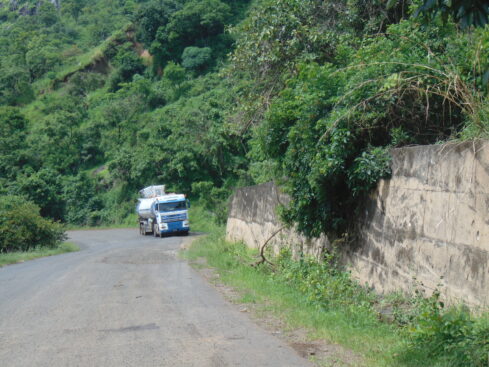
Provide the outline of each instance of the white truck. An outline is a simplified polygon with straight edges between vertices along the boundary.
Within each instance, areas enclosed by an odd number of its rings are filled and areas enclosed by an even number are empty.
[[[141,198],[138,199],[138,203],[136,209],[138,216],[140,235],[146,235],[151,232],[155,237],[161,237],[165,234],[176,233],[187,235],[190,229],[188,214],[189,202],[183,194],[170,193],[166,194],[164,185],[158,185],[156,186],[150,186],[140,190]]]

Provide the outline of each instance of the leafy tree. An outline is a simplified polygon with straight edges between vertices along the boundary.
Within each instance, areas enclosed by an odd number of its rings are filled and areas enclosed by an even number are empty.
[[[422,15],[424,18],[425,22],[432,21],[439,13],[445,22],[451,17],[464,28],[471,26],[483,27],[488,23],[489,13],[489,4],[484,0],[454,0],[450,1],[442,0],[424,0],[415,12],[415,16]],[[394,6],[399,0],[390,0],[387,4],[387,8]]]
[[[47,1],[43,1],[37,7],[36,14],[37,12],[36,17],[41,24],[47,27],[49,27],[55,24],[58,20],[58,16],[57,11],[55,7],[51,2]]]
[[[40,134],[40,139],[36,142],[32,142],[32,144],[41,156],[43,161],[46,166],[53,167],[62,172],[69,172],[78,164],[79,160],[78,150],[79,144],[79,135],[77,128],[79,121],[77,115],[66,111],[58,111],[45,117],[36,129]]]
[[[74,19],[78,19],[78,18],[82,12],[83,8],[87,6],[88,4],[88,0],[62,0],[61,7],[61,12],[64,16],[65,14],[74,18]]]
[[[77,23],[82,25],[81,31],[82,35],[82,43],[90,47],[98,46],[101,42],[105,41],[116,30],[120,28],[129,21],[126,15],[122,14],[123,8],[115,0],[105,0],[102,2],[91,0],[89,5],[83,8],[78,18]]]
[[[25,55],[25,61],[31,77],[31,81],[37,79],[60,63],[60,61],[57,50],[55,47],[49,45],[46,37],[40,37],[38,36],[31,39],[28,45],[28,50]]]
[[[159,27],[154,41],[152,45],[152,52],[158,55],[156,62],[163,67],[168,61],[180,61],[181,56],[185,48],[190,46],[205,47],[212,46],[218,36],[223,32],[226,21],[231,15],[231,8],[226,4],[218,0],[193,0],[186,3],[182,9],[175,12],[169,20],[168,24],[164,27]]]
[[[216,222],[222,225],[226,223],[228,212],[228,199],[230,195],[230,190],[225,187],[216,187],[214,183],[210,181],[192,182],[192,192],[198,199],[200,204],[210,213],[214,213],[215,217],[214,218]]]
[[[155,40],[157,32],[160,27],[166,27],[173,13],[182,8],[182,1],[172,0],[154,0],[141,5],[141,6],[136,12],[134,16],[135,20],[138,25],[138,38],[147,45],[149,45]]]
[[[181,84],[186,78],[186,72],[184,68],[183,68],[179,65],[172,62],[170,62],[165,68],[163,73],[164,77],[168,80],[175,86]]]
[[[97,195],[95,182],[85,174],[81,173],[76,176],[65,177],[63,181],[63,197],[65,204],[64,220],[70,223],[81,225],[90,225],[91,212],[96,212],[102,209],[103,204],[99,196]]]
[[[11,186],[11,190],[15,194],[26,198],[36,204],[41,208],[40,212],[43,217],[49,217],[60,221],[63,217],[65,202],[64,204],[62,193],[62,184],[59,176],[57,172],[51,169],[42,169],[37,172],[32,172],[20,175],[17,178],[17,182]]]
[[[407,7],[404,0],[387,12],[382,2],[357,0],[353,1],[330,1],[314,0],[310,1],[294,0],[265,0],[255,4],[246,19],[230,30],[236,39],[236,47],[231,56],[230,75],[242,75],[251,82],[243,85],[240,103],[243,107],[239,114],[239,118],[246,129],[262,120],[270,101],[284,86],[284,82],[292,75],[296,74],[298,69],[297,65],[302,62],[332,63],[341,68],[348,62],[349,53],[361,42],[362,37],[368,37],[383,31],[389,24],[396,23],[406,16]]]
[[[30,102],[35,98],[34,93],[30,83],[30,76],[28,71],[20,67],[11,65],[2,67],[2,75],[0,75],[0,104],[13,106],[26,104]]]
[[[184,49],[182,56],[182,66],[188,69],[199,71],[203,71],[208,65],[211,59],[212,50],[208,47],[201,48],[195,47],[188,47]]]
[[[162,109],[158,113],[156,122],[158,135],[150,136],[150,141],[161,149],[155,157],[161,170],[160,177],[166,182],[179,182],[179,186],[182,190],[190,191],[192,182],[205,181],[211,181],[220,188],[228,178],[237,176],[237,170],[246,165],[243,155],[244,146],[241,144],[239,134],[225,123],[225,115],[232,105],[233,97],[231,86],[226,82],[218,83],[218,75],[211,75],[198,81],[204,85],[208,84],[206,90],[192,97],[192,89],[188,92],[190,96]],[[169,122],[168,126],[163,125],[165,120]],[[159,136],[167,136],[163,141]]]
[[[11,179],[15,177],[22,167],[28,160],[28,158],[25,140],[27,135],[27,121],[17,108],[9,107],[0,107],[0,177]]]
[[[129,145],[135,144],[136,134],[138,130],[138,121],[142,112],[146,106],[142,95],[130,93],[126,94],[127,90],[120,90],[119,93],[112,97],[109,103],[102,105],[98,111],[96,118],[102,131],[101,142],[109,158],[112,152],[116,152],[124,148],[125,141]]]
[[[87,97],[89,93],[100,88],[104,86],[106,79],[103,74],[87,72],[79,72],[70,78],[69,81],[65,87],[66,92],[74,97],[82,98]]]
[[[122,48],[120,48],[114,60],[114,62],[117,68],[111,76],[109,83],[110,83],[110,90],[113,91],[117,90],[119,88],[120,84],[131,80],[134,75],[137,74],[144,73],[145,67],[141,59],[134,51],[130,43],[126,43]]]

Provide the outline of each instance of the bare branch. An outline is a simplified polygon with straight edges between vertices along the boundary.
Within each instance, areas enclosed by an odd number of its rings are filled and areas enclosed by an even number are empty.
[[[261,264],[266,263],[270,264],[270,265],[274,266],[274,264],[267,259],[264,254],[266,247],[271,240],[280,232],[286,227],[282,226],[271,235],[260,248],[260,259],[261,260],[251,265],[255,267]]]

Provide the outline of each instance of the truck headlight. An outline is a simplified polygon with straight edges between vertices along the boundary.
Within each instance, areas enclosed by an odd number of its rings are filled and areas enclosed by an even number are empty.
[[[168,228],[168,224],[164,223],[160,223],[159,228],[163,230],[169,229]]]
[[[185,227],[189,227],[189,221],[188,220],[184,220],[182,226]]]

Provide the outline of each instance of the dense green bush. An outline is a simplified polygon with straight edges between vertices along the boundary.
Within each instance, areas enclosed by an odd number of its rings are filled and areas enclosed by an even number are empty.
[[[411,306],[400,313],[406,323],[404,324],[409,340],[408,346],[399,356],[400,360],[408,360],[413,353],[429,356],[433,361],[437,361],[435,366],[452,367],[485,367],[489,362],[489,320],[487,314],[476,316],[465,306],[453,307],[446,308],[444,304],[440,299],[440,292],[436,289],[430,297],[425,297],[423,292],[416,292],[415,296],[410,299]]]
[[[298,260],[293,260],[289,249],[283,249],[276,261],[277,265],[275,275],[301,291],[308,299],[312,303],[324,309],[331,309],[340,308],[347,312],[351,313],[352,321],[363,325],[376,322],[377,318],[373,305],[376,300],[376,296],[371,292],[361,287],[357,282],[352,279],[351,274],[340,265],[334,253],[326,253],[322,262],[312,258],[302,257]]]
[[[205,181],[203,182],[196,182],[192,184],[192,193],[198,198],[199,204],[213,216],[213,219],[217,224],[222,225],[226,223],[228,212],[228,208],[229,204],[228,199],[231,193],[229,189],[223,187],[219,188],[214,186],[213,182]]]
[[[208,64],[211,59],[212,50],[208,47],[198,48],[200,47],[188,47],[183,50],[182,56],[182,66],[188,69],[195,70],[204,70]]]
[[[398,327],[398,332],[408,341],[394,356],[402,365],[417,366],[413,360],[413,356],[432,361],[432,366],[443,367],[487,367],[489,352],[489,319],[487,314],[476,316],[465,307],[446,307],[440,299],[440,292],[436,289],[429,297],[419,290],[413,295],[403,295],[399,304],[389,301],[389,297],[383,298],[362,287],[352,278],[350,273],[338,265],[337,259],[334,253],[327,253],[322,262],[310,258],[302,257],[298,260],[293,260],[289,250],[284,249],[275,261],[273,276],[283,280],[306,296],[309,302],[326,310],[340,310],[349,314],[352,325],[373,325],[379,321],[392,322],[381,317],[378,310],[381,304],[389,304],[393,309],[394,325]]]
[[[56,246],[66,238],[63,226],[60,224],[44,218],[39,215],[39,207],[21,197],[15,196],[0,196],[0,252],[19,251],[25,251],[37,247],[46,247],[51,248]]]
[[[299,230],[309,236],[319,236],[322,232],[335,236],[350,230],[360,196],[368,193],[381,178],[390,177],[388,149],[408,143],[430,144],[457,138],[467,126],[479,126],[479,136],[487,134],[486,126],[489,119],[482,88],[478,82],[483,76],[484,68],[474,69],[463,55],[475,54],[481,43],[486,43],[489,35],[483,31],[477,32],[477,41],[472,34],[460,33],[453,23],[434,22],[423,29],[411,18],[389,26],[386,33],[379,36],[365,37],[360,48],[351,37],[336,46],[336,57],[329,63],[318,63],[293,59],[296,74],[288,77],[284,88],[270,101],[261,123],[255,127],[252,141],[253,157],[258,160],[276,162],[275,178],[283,183],[292,200],[290,207],[285,210],[283,217],[288,223],[297,223]],[[465,42],[453,42],[457,36]],[[264,66],[271,61],[262,61]]]

